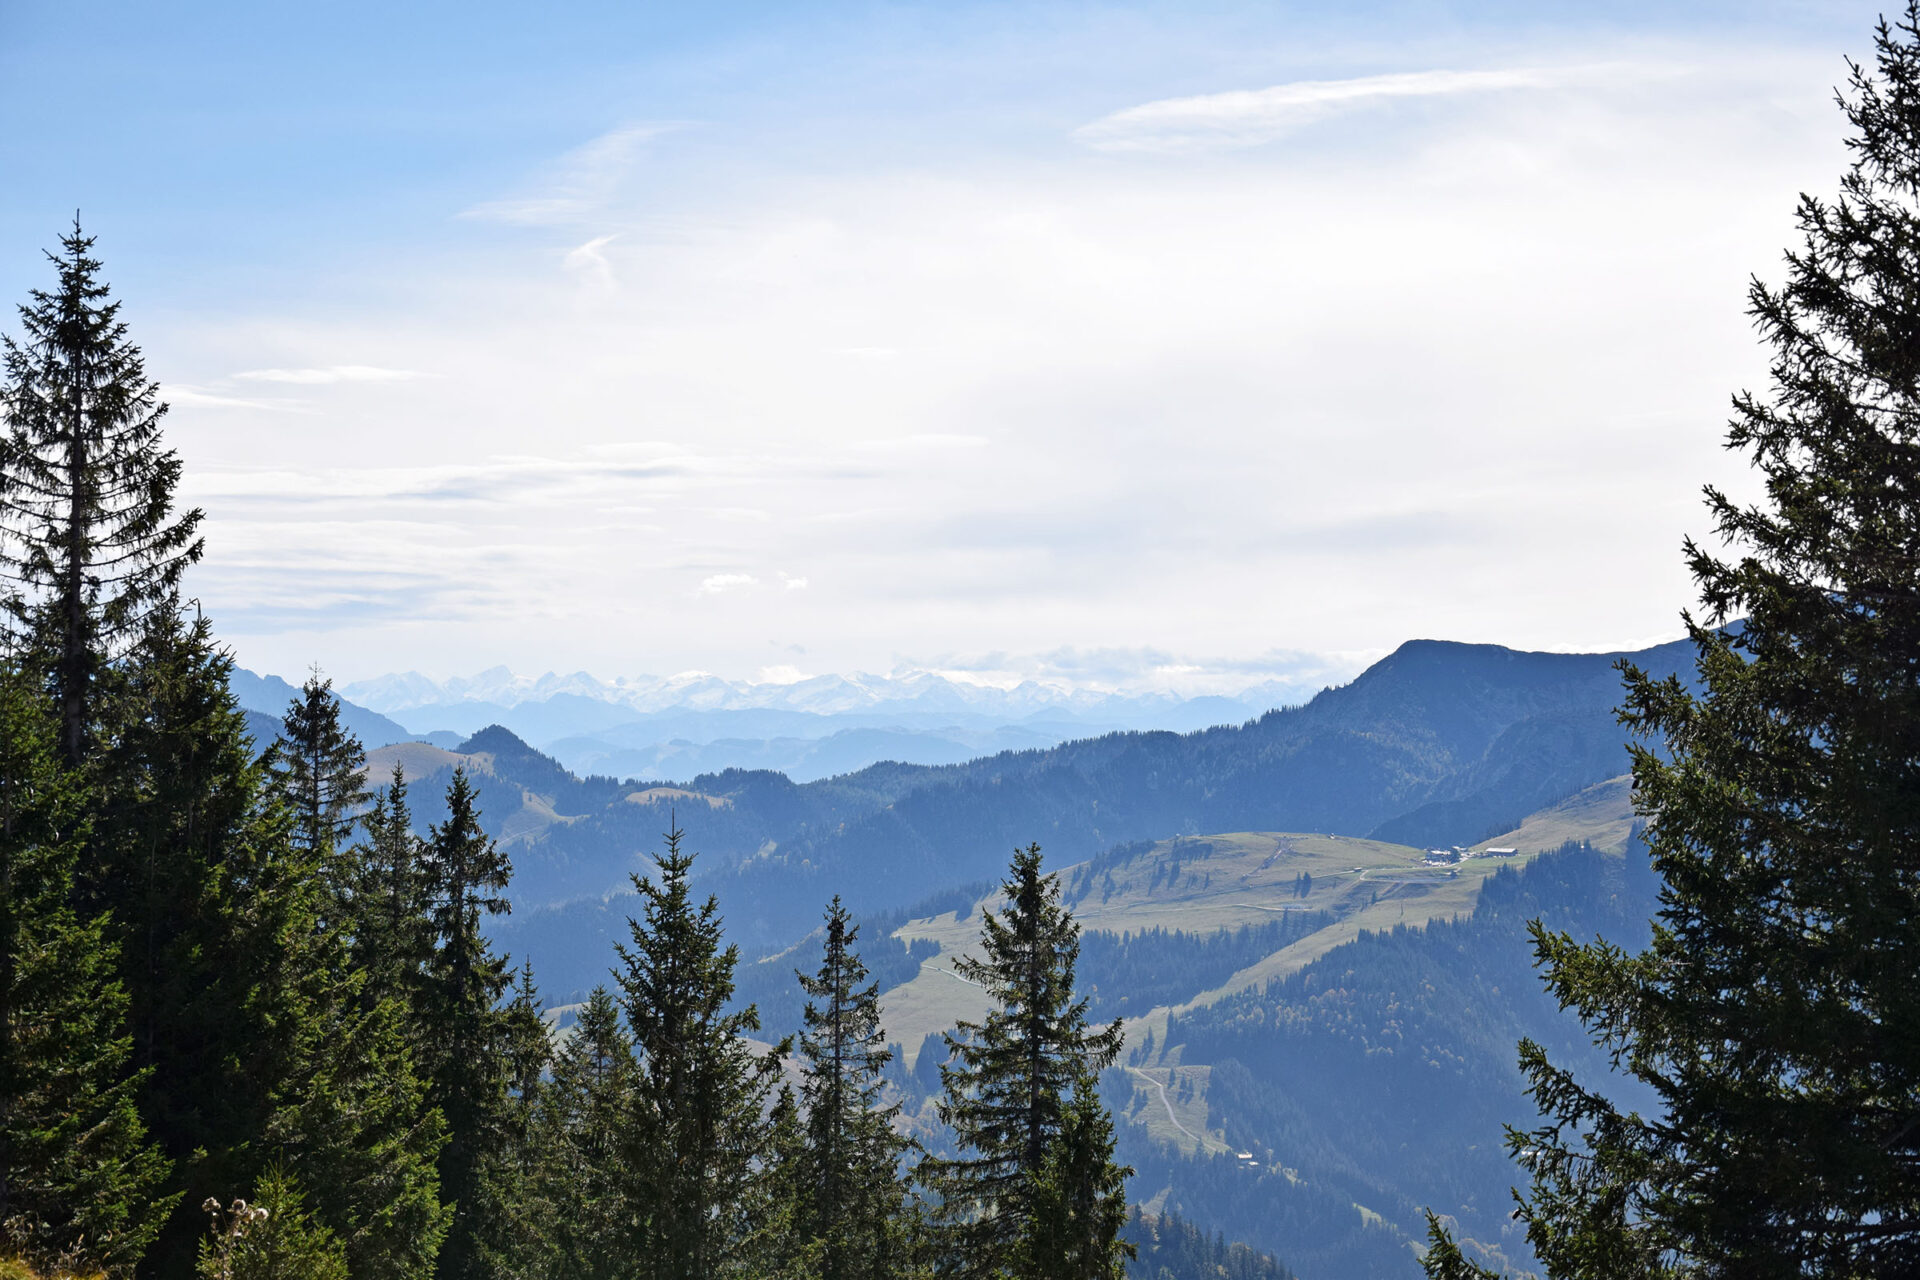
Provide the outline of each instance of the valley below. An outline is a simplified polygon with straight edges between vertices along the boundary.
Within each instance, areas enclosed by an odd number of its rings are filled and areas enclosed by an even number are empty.
[[[1189,733],[1127,730],[941,765],[886,761],[810,781],[737,766],[675,779],[579,774],[498,724],[455,742],[396,741],[368,753],[371,780],[404,771],[423,833],[456,767],[475,781],[486,829],[513,858],[512,913],[492,922],[494,943],[534,970],[550,1024],[563,1037],[590,988],[603,982],[638,904],[631,877],[648,875],[669,826],[688,832],[702,891],[715,895],[740,956],[734,1006],[756,1006],[767,1041],[798,1030],[804,1001],[793,972],[814,962],[821,910],[837,894],[855,915],[894,1057],[886,1078],[907,1130],[932,1152],[950,1142],[934,1110],[948,1030],[985,1012],[986,994],[954,968],[973,954],[1009,851],[1038,840],[1084,935],[1077,983],[1095,1020],[1121,1019],[1127,1047],[1101,1086],[1116,1116],[1133,1200],[1273,1254],[1308,1279],[1411,1275],[1430,1206],[1485,1258],[1524,1270],[1530,1258],[1508,1215],[1515,1172],[1494,1134],[1529,1115],[1513,1047],[1525,1035],[1604,1077],[1604,1065],[1539,988],[1524,928],[1532,917],[1633,943],[1653,909],[1612,710],[1621,658],[1662,673],[1680,671],[1679,645],[1628,655],[1524,654],[1496,647],[1416,642],[1307,704]]]

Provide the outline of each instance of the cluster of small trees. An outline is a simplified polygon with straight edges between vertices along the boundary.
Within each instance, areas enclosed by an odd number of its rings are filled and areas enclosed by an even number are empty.
[[[1094,1081],[1119,1050],[1119,1024],[1093,1029],[1073,988],[1079,933],[1035,847],[1015,855],[1004,910],[986,914],[984,955],[960,966],[993,997],[993,1012],[953,1034],[942,1092],[958,1155],[919,1159],[882,1100],[887,1051],[854,926],[835,900],[798,1041],[757,1046],[754,1009],[731,1010],[736,950],[724,943],[716,902],[696,898],[680,831],[669,832],[608,988],[596,991],[558,1044],[543,1020],[530,966],[516,970],[486,940],[486,917],[506,910],[511,864],[482,828],[474,782],[455,771],[444,821],[417,835],[402,771],[369,794],[364,751],[339,725],[339,704],[317,672],[285,714],[283,736],[259,753],[228,687],[232,661],[179,591],[184,571],[201,557],[200,512],[173,509],[180,462],[159,440],[164,408],[77,225],[54,260],[58,284],[22,307],[23,336],[6,340],[0,469],[0,594],[7,612],[0,666],[0,1247],[42,1267],[165,1277],[507,1280],[667,1277],[1117,1276],[1125,1262],[1123,1177]]]

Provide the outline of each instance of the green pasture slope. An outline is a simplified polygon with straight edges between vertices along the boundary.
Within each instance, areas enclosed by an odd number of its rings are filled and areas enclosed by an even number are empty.
[[[1320,913],[1332,921],[1233,973],[1226,981],[1125,1020],[1136,1093],[1127,1117],[1183,1151],[1227,1149],[1224,1137],[1206,1127],[1208,1067],[1182,1063],[1182,1046],[1166,1044],[1167,1020],[1296,972],[1365,931],[1379,932],[1470,915],[1486,877],[1574,840],[1617,853],[1632,822],[1624,778],[1588,789],[1530,817],[1513,831],[1473,846],[1478,855],[1449,866],[1428,866],[1428,851],[1394,843],[1325,834],[1250,832],[1184,837],[1137,847],[1058,869],[1084,932],[1127,935],[1158,929],[1204,935],[1265,923],[1286,912]],[[883,1022],[910,1070],[924,1038],[985,1013],[984,993],[953,972],[956,957],[974,953],[983,898],[963,916],[957,911],[909,921],[894,932],[896,939],[937,941],[941,950],[910,979],[882,993]],[[1487,856],[1487,848],[1514,849],[1511,855]]]

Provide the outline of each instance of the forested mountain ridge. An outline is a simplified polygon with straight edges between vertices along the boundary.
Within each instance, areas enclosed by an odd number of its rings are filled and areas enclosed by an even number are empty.
[[[751,856],[801,832],[831,827],[884,806],[911,788],[922,771],[918,766],[876,765],[855,775],[802,785],[770,771],[732,770],[683,782],[576,776],[499,726],[490,726],[449,750],[420,743],[397,743],[369,753],[367,775],[378,784],[399,764],[422,798],[413,815],[421,833],[444,816],[443,791],[457,768],[474,778],[486,830],[513,851],[516,869],[511,895],[521,906],[538,906],[629,890],[628,873],[646,868],[648,855],[675,816],[698,837],[703,852],[716,865]]]
[[[782,899],[811,900],[807,881],[835,877],[852,886],[884,866],[885,879],[864,889],[876,898],[857,905],[877,910],[953,881],[984,876],[996,854],[1028,833],[1062,863],[1078,861],[1118,842],[1202,831],[1317,830],[1410,843],[1469,843],[1515,826],[1528,813],[1624,771],[1626,755],[1613,713],[1620,696],[1615,662],[1624,656],[1658,675],[1679,671],[1690,650],[1682,643],[1631,654],[1528,654],[1493,646],[1415,640],[1344,686],[1323,692],[1305,706],[1275,711],[1245,725],[1186,734],[1115,734],[1039,752],[1009,754],[934,772],[907,796],[847,827],[782,847],[767,862],[736,873],[735,916],[779,927]]]
[[[576,779],[496,727],[462,746],[488,745],[496,781],[480,803],[492,830],[523,807],[521,792],[546,798],[567,821],[548,823],[516,853],[515,901],[524,908],[620,891],[675,807],[707,860],[704,877],[728,908],[730,926],[749,946],[787,941],[813,927],[816,901],[837,891],[859,912],[891,911],[945,887],[989,877],[1004,851],[1024,839],[1039,839],[1055,866],[1080,861],[1120,842],[1204,831],[1315,830],[1413,844],[1471,843],[1512,828],[1533,811],[1625,772],[1626,756],[1613,710],[1620,697],[1616,662],[1623,657],[1657,675],[1683,672],[1689,650],[1682,642],[1628,654],[1523,653],[1497,646],[1414,640],[1346,685],[1248,723],[1188,733],[1115,733],[1039,751],[1008,752],[955,766],[876,765],[852,774],[802,785],[770,772],[732,770],[676,783]]]

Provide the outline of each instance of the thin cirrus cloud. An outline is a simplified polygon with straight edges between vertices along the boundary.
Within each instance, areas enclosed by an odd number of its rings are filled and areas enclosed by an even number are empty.
[[[335,365],[310,368],[271,368],[243,371],[231,375],[236,381],[302,385],[322,385],[342,383],[380,383],[412,380],[424,376],[417,371],[360,365]]]
[[[296,471],[284,469],[202,468],[190,485],[197,498],[274,507],[288,504],[433,502],[451,500],[515,503],[543,493],[559,501],[577,501],[603,491],[624,498],[634,484],[694,477],[728,470],[726,459],[664,458],[648,461],[529,457],[500,459],[485,463],[406,467],[327,468]]]
[[[187,384],[173,383],[164,387],[164,399],[170,404],[193,409],[230,409],[271,412],[311,412],[311,407],[298,403],[270,401],[231,395]]]
[[[1174,652],[1154,646],[1063,647],[1036,653],[991,652],[972,655],[942,654],[928,661],[927,667],[960,682],[1002,687],[1031,682],[1060,687],[1141,693],[1177,691],[1184,696],[1215,695],[1238,696],[1253,688],[1275,697],[1274,706],[1304,702],[1318,689],[1345,682],[1385,654],[1382,650],[1318,653],[1278,648],[1239,657]]]
[[[857,485],[861,482],[910,474],[917,465],[916,449],[925,439],[898,441],[897,457],[878,447],[890,441],[861,441],[837,451],[692,450],[669,442],[621,442],[555,455],[499,455],[477,461],[405,466],[271,467],[201,467],[188,475],[190,499],[232,507],[263,508],[294,524],[312,517],[298,512],[323,506],[463,502],[510,506],[531,503],[568,511],[633,512],[655,499],[672,499],[686,515],[735,528],[764,526],[776,517],[764,508],[730,500],[745,494],[796,494],[795,484]]]
[[[609,206],[646,144],[681,127],[677,122],[624,125],[597,137],[561,157],[521,195],[479,203],[461,211],[461,218],[523,226],[569,226]]]
[[[611,288],[614,282],[612,264],[603,251],[617,237],[614,233],[596,237],[569,251],[563,259],[563,268],[604,288]]]
[[[715,595],[734,590],[758,585],[758,579],[752,575],[740,573],[726,573],[709,576],[702,581],[699,589],[700,593],[706,595]]]
[[[1073,136],[1095,149],[1110,151],[1192,151],[1251,147],[1274,141],[1309,123],[1341,111],[1406,99],[1432,98],[1558,87],[1579,75],[1581,70],[1526,68],[1461,71],[1439,69],[1334,80],[1297,81],[1260,89],[1156,100],[1110,114],[1079,128]]]

